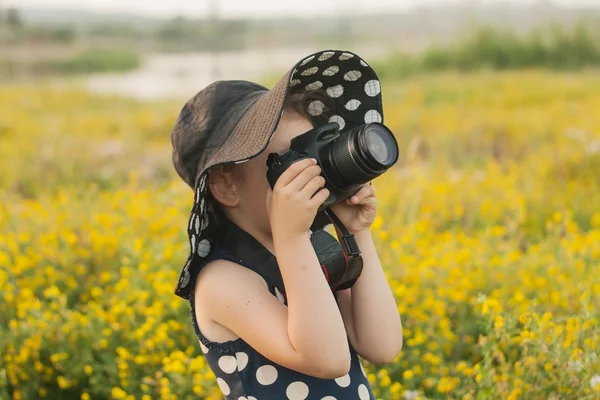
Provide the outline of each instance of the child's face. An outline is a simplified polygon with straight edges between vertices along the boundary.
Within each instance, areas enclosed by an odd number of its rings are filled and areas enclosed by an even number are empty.
[[[240,164],[242,180],[238,185],[240,189],[239,202],[236,213],[239,217],[243,218],[262,234],[270,237],[271,231],[266,205],[266,195],[269,188],[269,184],[266,177],[267,169],[266,163],[268,155],[273,152],[281,154],[288,150],[292,139],[312,129],[313,125],[308,119],[296,113],[285,111],[276,131],[266,149],[258,156],[245,163]]]

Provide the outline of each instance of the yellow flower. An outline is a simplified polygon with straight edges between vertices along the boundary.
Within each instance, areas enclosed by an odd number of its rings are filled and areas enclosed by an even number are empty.
[[[512,400],[516,400],[518,399],[520,394],[522,393],[521,389],[517,389],[519,388],[515,389],[514,389],[508,397],[507,399]]]
[[[87,393],[82,393],[80,399],[83,400],[91,400],[91,396]]]
[[[88,376],[92,374],[93,370],[93,368],[88,364],[87,363],[84,367],[84,371]]]
[[[405,380],[409,380],[413,378],[414,377],[414,373],[410,370],[407,370],[403,372],[403,377]]]
[[[70,381],[66,378],[64,376],[60,376],[57,378],[57,382],[60,388],[63,389],[68,389],[70,386]]]
[[[111,391],[112,397],[114,399],[124,399],[127,397],[127,393],[125,391],[118,387],[113,387]]]

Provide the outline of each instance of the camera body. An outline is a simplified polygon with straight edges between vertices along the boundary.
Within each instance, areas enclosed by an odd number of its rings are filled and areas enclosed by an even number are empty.
[[[307,158],[315,158],[322,171],[322,175],[325,179],[325,188],[329,189],[330,195],[320,207],[319,211],[324,210],[351,197],[365,184],[382,174],[398,161],[398,146],[393,134],[384,125],[376,123],[365,124],[352,129],[341,135],[339,131],[339,125],[334,122],[313,129],[291,140],[290,149],[283,154],[270,153],[267,160],[267,179],[272,189],[279,177],[294,163]]]

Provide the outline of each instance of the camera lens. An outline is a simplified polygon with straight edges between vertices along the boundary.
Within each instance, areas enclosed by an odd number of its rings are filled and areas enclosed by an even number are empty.
[[[382,129],[380,125],[375,125],[367,128],[364,132],[362,136],[364,144],[364,151],[368,154],[377,162],[383,166],[387,166],[394,162],[397,157],[395,143],[393,143],[393,139],[389,133]]]
[[[343,190],[350,189],[355,186],[359,186],[374,179],[382,174],[397,162],[399,152],[396,140],[391,131],[381,124],[373,123],[357,127],[345,133],[324,150],[322,160],[326,160],[323,166],[324,171],[334,185]]]

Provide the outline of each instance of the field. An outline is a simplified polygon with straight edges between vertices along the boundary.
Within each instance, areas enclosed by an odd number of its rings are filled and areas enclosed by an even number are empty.
[[[600,399],[600,75],[596,72],[556,73],[535,71],[519,72],[426,75],[382,83],[387,124],[398,137],[403,157],[398,167],[375,182],[381,208],[373,230],[403,320],[404,349],[393,365],[365,367],[379,399]],[[169,132],[181,104],[143,103],[125,99],[93,96],[75,88],[39,86],[0,87],[0,353],[0,399],[220,399],[217,385],[201,354],[191,326],[188,305],[173,295],[174,285],[187,252],[186,224],[193,193],[177,178],[171,166]]]

